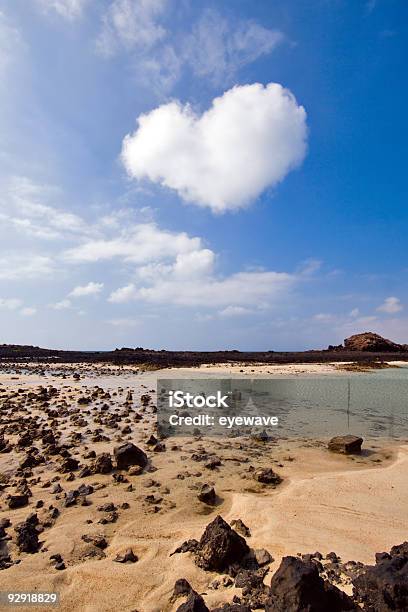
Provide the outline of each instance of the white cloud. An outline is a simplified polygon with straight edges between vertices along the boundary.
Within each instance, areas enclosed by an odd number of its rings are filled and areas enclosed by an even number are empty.
[[[92,281],[87,284],[83,286],[77,286],[70,292],[69,297],[75,298],[99,294],[102,290],[105,284],[101,283],[92,282]]]
[[[66,251],[63,257],[69,262],[94,262],[118,258],[129,262],[140,263],[155,261],[170,257],[175,257],[179,254],[199,250],[202,241],[198,238],[191,238],[184,232],[177,233],[159,229],[155,223],[141,223],[122,230],[117,237],[109,239],[91,240]]]
[[[290,91],[275,83],[266,85],[256,84],[235,87],[214,100],[210,109],[198,116],[189,105],[183,106],[176,101],[161,106],[138,118],[138,128],[134,134],[125,136],[122,151],[122,158],[129,175],[137,179],[148,179],[177,191],[183,199],[201,206],[208,206],[215,212],[222,212],[246,206],[263,192],[266,188],[275,186],[294,168],[300,164],[305,156],[307,131],[305,109],[299,106]]]
[[[68,299],[64,299],[60,301],[50,305],[50,308],[52,308],[56,310],[63,310],[71,308],[72,305],[70,300]]]
[[[22,300],[15,298],[0,298],[0,309],[15,310],[22,306]]]
[[[61,197],[59,190],[50,186],[38,184],[24,176],[14,176],[1,185],[0,206],[0,219],[3,223],[15,228],[19,233],[23,232],[30,236],[48,240],[65,239],[77,234],[87,235],[89,230],[83,220],[75,214],[59,209],[54,206],[49,205],[49,201]]]
[[[9,280],[9,281],[49,277],[54,270],[54,265],[50,257],[34,254],[26,254],[22,255],[13,253],[4,253],[0,259],[0,280]]]
[[[178,277],[176,269],[177,264],[166,269],[161,275],[156,271],[155,277],[150,279],[149,283],[131,283],[113,292],[108,300],[115,303],[125,303],[131,301],[145,301],[150,303],[205,307],[262,306],[266,303],[275,303],[286,296],[297,280],[295,276],[287,273],[270,271],[239,272],[225,278],[216,276],[212,270],[204,274],[200,268],[198,275],[194,276],[192,270],[187,278]]]
[[[401,303],[399,298],[391,296],[384,300],[383,304],[380,305],[377,309],[377,311],[382,312],[389,314],[394,314],[399,312],[403,310],[403,306]]]
[[[81,17],[83,13],[85,6],[88,2],[88,0],[37,0],[38,3],[42,10],[49,12],[50,11],[54,11],[61,17],[68,20],[72,21]]]
[[[240,306],[234,306],[230,305],[225,308],[218,313],[220,317],[230,317],[241,316],[251,314],[253,313],[253,310]]]
[[[281,31],[268,29],[252,20],[245,20],[234,23],[229,19],[223,18],[221,14],[214,10],[209,9],[204,12],[185,41],[183,57],[198,77],[208,77],[217,83],[224,83],[232,78],[239,68],[255,61],[258,57],[268,54],[285,39]]]
[[[32,307],[25,307],[20,310],[20,314],[27,317],[35,315],[37,311],[36,308]]]
[[[158,21],[166,7],[166,0],[114,0],[103,18],[102,28],[97,41],[97,49],[102,55],[111,56],[123,49],[128,51],[134,49],[149,49],[166,36],[166,30]]]
[[[6,71],[12,64],[18,52],[22,46],[22,39],[19,30],[10,23],[3,12],[0,9],[0,75],[3,76]]]
[[[359,308],[354,308],[349,312],[350,316],[354,318],[359,316],[360,313]]]

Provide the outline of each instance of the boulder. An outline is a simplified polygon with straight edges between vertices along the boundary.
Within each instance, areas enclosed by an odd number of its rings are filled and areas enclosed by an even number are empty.
[[[79,461],[74,458],[69,456],[64,458],[61,463],[59,470],[62,473],[69,473],[73,471],[74,470],[78,469],[79,463]]]
[[[201,489],[197,497],[200,501],[209,505],[215,505],[217,497],[216,498],[216,493],[214,488],[207,484],[204,484]]]
[[[114,454],[116,461],[118,469],[122,469],[127,470],[131,466],[139,466],[143,468],[146,466],[148,461],[147,456],[142,449],[139,448],[132,443],[126,443],[114,448]]]
[[[328,448],[330,451],[345,454],[361,454],[361,446],[363,442],[363,438],[357,436],[351,435],[346,435],[344,436],[340,436],[334,437],[330,440],[328,444]]]
[[[221,516],[217,516],[206,528],[198,544],[195,561],[198,566],[206,570],[222,572],[227,571],[231,565],[239,563],[249,552],[249,548],[246,543],[245,539],[233,530],[227,522],[223,520]]]
[[[26,494],[15,494],[10,496],[8,500],[8,505],[9,509],[14,509],[23,507],[28,504],[28,495]]]
[[[357,612],[358,608],[349,596],[320,577],[316,565],[312,563],[306,563],[297,557],[288,556],[283,558],[280,566],[272,577],[268,600],[265,605],[265,612],[343,612],[350,611]]]

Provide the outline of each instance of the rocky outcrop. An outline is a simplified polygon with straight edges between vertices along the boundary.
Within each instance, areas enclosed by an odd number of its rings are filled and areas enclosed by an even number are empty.
[[[296,557],[289,556],[283,558],[280,566],[272,578],[269,597],[265,605],[265,612],[336,612],[357,611],[358,609],[350,597],[327,581],[320,577],[317,566],[312,562],[307,563]]]
[[[351,435],[346,435],[344,436],[340,436],[334,437],[330,440],[328,444],[328,448],[330,451],[345,454],[361,454],[361,447],[363,442],[363,438],[357,436]]]
[[[377,334],[372,332],[365,332],[363,333],[354,335],[344,340],[344,349],[351,351],[384,352],[404,352],[408,351],[408,346],[406,345],[396,343]]]
[[[398,546],[394,546],[389,553],[376,553],[376,566],[367,566],[365,571],[353,581],[353,595],[358,602],[364,605],[364,610],[379,612],[400,612],[408,610],[408,542],[405,542]]]

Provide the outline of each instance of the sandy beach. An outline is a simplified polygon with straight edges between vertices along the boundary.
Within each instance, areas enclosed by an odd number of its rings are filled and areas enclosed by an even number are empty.
[[[186,540],[199,539],[207,525],[219,514],[229,523],[241,519],[250,532],[246,543],[253,549],[266,549],[272,558],[263,582],[268,585],[283,556],[319,552],[324,556],[333,551],[343,560],[372,564],[377,551],[385,551],[406,540],[408,445],[385,439],[364,440],[362,455],[349,456],[328,452],[326,439],[299,439],[262,442],[249,438],[172,438],[161,442],[148,439],[155,434],[156,379],[184,375],[182,370],[143,372],[137,368],[108,366],[41,366],[33,364],[26,368],[4,366],[0,378],[1,426],[7,445],[0,453],[1,495],[0,518],[5,527],[1,552],[3,569],[0,573],[0,590],[31,591],[57,591],[60,595],[60,610],[166,612],[176,611],[184,599],[170,601],[175,581],[184,577],[198,593],[202,594],[209,609],[215,609],[242,593],[225,575],[198,567],[191,553],[170,554]],[[113,458],[113,447],[128,441],[143,449],[150,461],[144,470],[124,471],[95,469],[96,458],[106,452]],[[256,368],[256,375],[298,375],[339,373],[334,364],[295,365]],[[35,512],[39,543],[35,553],[20,550],[14,528]],[[188,375],[254,375],[254,366],[220,364],[188,370]],[[258,481],[253,475],[270,467],[283,481],[275,487]],[[218,500],[212,506],[197,499],[203,484],[214,487]],[[27,492],[29,502],[18,508],[9,508],[8,495]],[[43,460],[15,471],[35,446]],[[114,562],[130,548],[138,559],[135,563]],[[67,494],[82,486],[87,490],[68,501]],[[351,594],[351,582],[345,578],[339,587]],[[61,467],[68,455],[80,465]],[[216,457],[219,464],[206,468],[206,459]],[[57,570],[54,555],[60,555],[63,567]],[[70,452],[58,454],[52,446],[62,446]],[[20,439],[28,431],[30,439]]]

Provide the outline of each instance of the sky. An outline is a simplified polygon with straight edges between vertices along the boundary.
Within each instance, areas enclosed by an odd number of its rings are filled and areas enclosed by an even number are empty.
[[[52,348],[104,350],[123,346],[181,350],[300,350],[338,344],[353,333],[373,331],[400,342],[408,342],[407,72],[408,4],[404,0],[35,0],[0,0],[0,343],[31,344]]]

